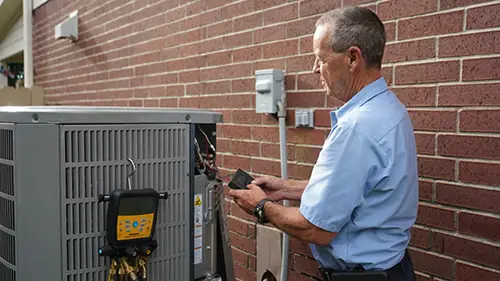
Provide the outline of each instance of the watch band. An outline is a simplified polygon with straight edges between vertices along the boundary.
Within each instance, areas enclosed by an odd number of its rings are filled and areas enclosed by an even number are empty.
[[[266,217],[265,214],[264,210],[264,206],[266,202],[271,202],[275,203],[275,201],[268,198],[264,198],[257,204],[254,210],[254,214],[258,222],[263,224],[269,222]]]

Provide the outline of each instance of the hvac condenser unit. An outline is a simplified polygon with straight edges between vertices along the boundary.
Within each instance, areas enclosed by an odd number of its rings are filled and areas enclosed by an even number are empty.
[[[222,122],[221,114],[203,110],[88,107],[0,107],[0,281],[106,281],[112,265],[110,258],[100,255],[110,230],[107,226],[109,202],[99,202],[98,198],[117,189],[129,190],[150,189],[168,194],[168,198],[158,201],[156,226],[153,237],[158,244],[147,263],[147,281],[234,280],[230,250],[224,222],[221,185],[217,178],[216,155],[216,123]],[[115,231],[133,235],[130,231],[143,231],[151,227],[151,223],[139,218],[134,222],[122,221]],[[140,203],[130,203],[129,208],[139,208]]]

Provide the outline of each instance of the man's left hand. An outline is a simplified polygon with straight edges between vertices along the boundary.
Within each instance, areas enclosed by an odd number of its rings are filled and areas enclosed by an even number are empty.
[[[254,184],[250,184],[247,186],[248,190],[235,190],[231,189],[228,193],[229,196],[233,197],[235,203],[247,213],[253,215],[253,211],[257,204],[263,199],[267,197],[265,192],[258,186]]]

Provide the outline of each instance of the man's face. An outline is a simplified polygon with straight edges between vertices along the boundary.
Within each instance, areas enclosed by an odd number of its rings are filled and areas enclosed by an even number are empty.
[[[346,55],[342,53],[335,53],[327,44],[333,28],[327,25],[321,25],[316,28],[313,40],[313,50],[316,57],[313,69],[314,73],[319,73],[322,84],[327,95],[331,95],[340,100],[345,100],[345,97],[350,74]]]

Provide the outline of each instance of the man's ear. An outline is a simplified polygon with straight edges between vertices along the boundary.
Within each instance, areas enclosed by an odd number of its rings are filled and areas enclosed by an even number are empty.
[[[347,50],[347,59],[350,71],[354,71],[361,63],[362,57],[361,49],[359,47],[353,46]]]

